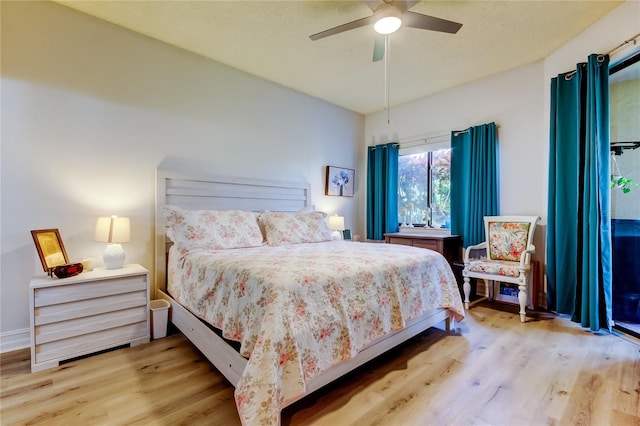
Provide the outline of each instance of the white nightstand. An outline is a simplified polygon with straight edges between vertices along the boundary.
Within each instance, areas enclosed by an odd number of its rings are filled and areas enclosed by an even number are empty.
[[[132,346],[149,342],[150,338],[149,325],[149,315],[148,270],[137,264],[130,264],[118,269],[99,268],[65,279],[50,278],[46,276],[33,278],[29,286],[31,345],[31,371],[34,372],[58,366],[60,361],[127,344]]]

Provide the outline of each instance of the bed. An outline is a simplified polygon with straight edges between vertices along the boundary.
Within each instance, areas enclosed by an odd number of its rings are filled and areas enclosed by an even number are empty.
[[[171,303],[170,320],[235,387],[235,401],[243,425],[279,423],[281,409],[434,325],[444,321],[447,329],[465,316],[454,275],[444,257],[433,251],[396,245],[331,241],[322,214],[311,210],[308,184],[207,176],[157,169],[156,190],[155,295]],[[195,216],[202,223],[216,222],[215,243],[190,245],[183,237],[193,235]],[[259,224],[257,232],[252,224],[252,219]],[[217,237],[226,233],[225,240]]]

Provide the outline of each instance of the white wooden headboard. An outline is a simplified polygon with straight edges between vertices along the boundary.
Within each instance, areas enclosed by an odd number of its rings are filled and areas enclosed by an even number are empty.
[[[167,241],[165,237],[165,223],[162,209],[166,204],[188,209],[263,211],[294,212],[310,205],[310,190],[307,182],[288,182],[205,175],[157,168],[156,173],[155,221],[155,285],[151,297],[157,297],[155,291],[159,288],[164,290],[166,286],[166,253]]]

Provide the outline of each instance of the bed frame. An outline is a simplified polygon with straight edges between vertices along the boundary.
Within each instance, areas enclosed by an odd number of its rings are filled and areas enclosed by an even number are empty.
[[[209,176],[163,169],[156,169],[155,242],[155,297],[167,300],[171,305],[170,320],[204,355],[226,378],[235,388],[248,361],[205,324],[172,298],[166,291],[166,265],[169,242],[165,237],[165,226],[162,210],[164,205],[172,205],[187,209],[202,209],[294,212],[310,205],[310,190],[308,184],[303,182],[285,182]],[[433,326],[444,321],[446,330],[450,330],[453,317],[449,312],[443,309],[438,309],[412,321],[403,329],[392,333],[377,340],[363,350],[356,356],[314,377],[307,385],[305,396],[360,366],[379,355]],[[288,401],[289,405],[296,401]]]

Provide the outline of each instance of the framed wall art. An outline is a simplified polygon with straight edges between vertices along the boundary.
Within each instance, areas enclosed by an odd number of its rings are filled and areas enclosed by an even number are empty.
[[[326,166],[326,174],[325,195],[340,196],[353,197],[354,193],[354,183],[355,171],[351,169],[343,168],[332,166]]]
[[[50,272],[54,267],[68,264],[69,263],[67,254],[58,229],[44,229],[42,230],[32,230],[31,233],[42,265],[45,272]]]

